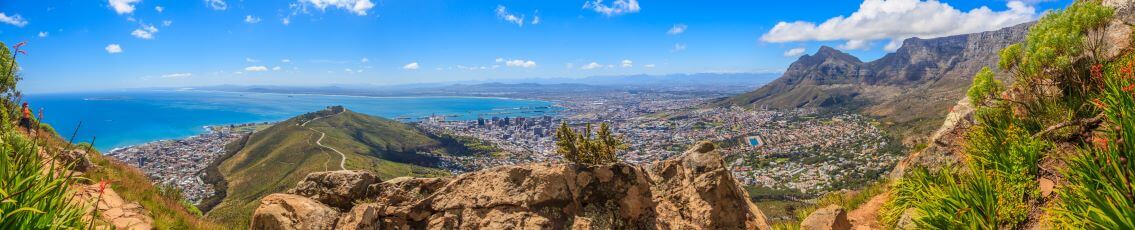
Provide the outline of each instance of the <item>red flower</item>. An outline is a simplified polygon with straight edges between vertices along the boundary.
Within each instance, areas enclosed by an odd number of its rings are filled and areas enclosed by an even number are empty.
[[[1103,75],[1102,69],[1102,65],[1100,64],[1096,64],[1091,66],[1091,76],[1095,79],[1101,79]]]
[[[1100,137],[1093,137],[1091,141],[1099,147],[1105,147],[1108,143],[1109,142],[1106,138]]]
[[[1122,89],[1124,92],[1133,93],[1134,90],[1135,92],[1135,83],[1134,83],[1132,84],[1131,84],[1122,88]]]
[[[105,180],[101,180],[98,185],[98,191],[100,194],[104,193],[105,189],[109,186],[110,182],[111,181]]]
[[[1097,107],[1102,109],[1106,109],[1107,107],[1104,103],[1097,98],[1096,99],[1092,99],[1092,103],[1096,105]]]
[[[26,45],[26,42],[20,42],[13,46],[15,50],[21,49],[19,48],[23,46]]]

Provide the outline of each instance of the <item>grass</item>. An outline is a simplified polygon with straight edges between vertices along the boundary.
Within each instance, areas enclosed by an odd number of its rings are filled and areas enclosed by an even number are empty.
[[[180,195],[166,191],[162,188],[154,185],[143,172],[122,162],[110,158],[97,153],[89,154],[92,162],[99,167],[86,173],[86,176],[95,181],[107,180],[111,182],[111,186],[124,200],[137,202],[144,208],[149,211],[154,221],[153,226],[157,229],[221,229],[222,227],[216,223],[203,218],[195,207],[184,200]]]
[[[461,148],[451,148],[443,141],[430,136],[412,126],[394,121],[346,111],[340,114],[313,121],[302,127],[297,124],[329,113],[317,113],[302,115],[279,123],[254,134],[245,145],[219,164],[217,168],[227,184],[224,197],[217,206],[208,211],[207,216],[227,226],[246,229],[252,213],[259,204],[259,199],[270,194],[284,191],[293,187],[308,174],[313,172],[339,170],[340,154],[314,144],[320,134],[307,128],[315,129],[327,134],[321,142],[342,152],[347,156],[346,168],[354,170],[360,169],[373,171],[381,178],[387,179],[401,176],[432,177],[449,175],[446,171],[420,165],[430,165],[433,159],[417,152],[456,152]]]
[[[73,194],[70,188],[71,184],[80,179],[67,175],[61,175],[52,169],[58,166],[56,160],[46,161],[38,156],[39,145],[8,127],[6,131],[0,134],[0,186],[0,229],[45,229],[84,228],[87,223],[81,219],[84,211],[79,202],[73,202]],[[9,123],[4,120],[4,126]]]

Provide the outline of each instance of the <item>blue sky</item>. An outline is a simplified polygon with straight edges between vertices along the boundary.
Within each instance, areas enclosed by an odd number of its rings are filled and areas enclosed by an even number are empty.
[[[878,58],[909,37],[935,37],[993,29],[1035,19],[1046,11],[1064,7],[1071,1],[948,1],[892,0],[838,1],[824,0],[764,1],[716,1],[558,0],[554,1],[328,0],[247,1],[231,0],[5,0],[0,3],[0,41],[10,44],[27,40],[26,55],[19,58],[23,78],[20,89],[32,93],[148,87],[174,87],[228,84],[243,85],[294,85],[365,84],[382,85],[476,80],[713,72],[780,72],[800,55],[813,52],[821,45],[836,47],[868,60]]]

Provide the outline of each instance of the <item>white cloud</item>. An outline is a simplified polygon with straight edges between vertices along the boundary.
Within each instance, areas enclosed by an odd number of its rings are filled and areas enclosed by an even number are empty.
[[[138,38],[145,39],[150,40],[148,39],[153,39],[154,34],[156,34],[159,30],[155,27],[152,25],[147,25],[143,24],[141,28],[135,30],[130,34]]]
[[[799,56],[805,53],[807,49],[803,48],[794,48],[788,50],[783,53],[783,56],[788,57],[794,57]]]
[[[162,20],[162,25],[167,27],[171,25],[172,25],[173,22],[170,20],[164,20],[163,22]]]
[[[1015,25],[1034,20],[1038,15],[1036,9],[1020,1],[1014,0],[1007,2],[1007,9],[1003,11],[994,11],[984,6],[964,12],[936,0],[865,0],[857,11],[846,17],[842,16],[831,18],[819,24],[806,21],[780,22],[760,38],[761,41],[779,43],[784,42],[849,40],[844,46],[854,47],[867,45],[869,41],[889,39],[900,41],[912,37],[931,38],[993,30]]]
[[[299,0],[300,4],[311,5],[323,11],[329,6],[344,9],[360,16],[365,16],[369,13],[366,12],[376,5],[370,0]]]
[[[206,6],[214,10],[226,10],[227,8],[227,3],[223,0],[204,0]]]
[[[896,51],[898,49],[902,46],[902,39],[892,39],[888,44],[884,46],[884,50],[890,52]]]
[[[244,71],[251,72],[256,72],[267,71],[268,69],[267,67],[263,66],[249,66],[244,69]]]
[[[507,60],[502,58],[498,58],[494,61],[498,63],[503,63],[507,66],[510,67],[533,68],[537,66],[536,62],[535,62],[531,60],[513,59]]]
[[[155,6],[154,10],[155,8],[155,12],[156,10],[159,14],[160,13],[164,12],[164,8],[161,6]]]
[[[362,63],[368,63],[370,60],[369,59],[364,57],[365,58],[363,58],[359,61]]]
[[[48,36],[50,34],[47,32],[42,31],[38,33],[37,36],[43,38]]]
[[[870,44],[868,41],[864,40],[848,40],[843,44],[838,46],[837,48],[844,50],[866,50],[870,48]]]
[[[17,27],[22,27],[29,23],[28,22],[28,21],[23,18],[19,15],[18,14],[14,14],[10,16],[5,14],[5,13],[0,12],[0,22],[16,26]]]
[[[688,26],[684,24],[674,24],[667,32],[667,34],[672,35],[677,35],[683,33],[687,30]]]
[[[541,21],[540,22],[540,17],[538,15],[534,15],[534,16],[531,22],[529,22],[533,25],[536,25],[540,23]]]
[[[274,71],[278,71],[282,69],[280,66],[276,66],[271,69]]]
[[[169,74],[161,75],[161,78],[168,78],[166,79],[173,78],[182,78],[191,77],[192,75],[192,73],[172,73],[174,74]]]
[[[416,70],[420,68],[420,66],[417,62],[413,62],[408,64],[407,64],[402,67],[403,69],[410,70]]]
[[[620,64],[622,66],[620,67],[626,68],[633,67],[633,62],[630,60],[624,59],[626,60],[622,60]]]
[[[599,68],[604,66],[600,64],[595,62],[591,62],[581,67],[581,69],[588,70]]]
[[[506,7],[502,5],[498,5],[495,11],[498,18],[499,18],[508,22],[516,24],[519,26],[523,26],[525,22],[524,15],[518,15],[508,12]]]
[[[245,61],[251,63],[259,62],[260,60],[255,59],[248,57],[246,57]]]
[[[643,67],[648,68],[653,68],[657,66],[654,64],[646,64],[644,65],[643,66]]]
[[[119,44],[110,44],[105,47],[105,49],[106,51],[111,54],[114,54],[123,52],[123,50]]]
[[[135,9],[134,5],[142,0],[109,0],[109,4],[114,10],[118,14],[127,14],[132,13]]]
[[[681,43],[676,43],[672,49],[671,48],[671,52],[678,52],[686,50],[687,46],[685,44]]]
[[[285,63],[289,63],[292,61],[289,59],[283,59],[279,62]]]
[[[640,7],[637,0],[615,0],[609,5],[603,4],[603,0],[594,0],[592,1],[586,1],[582,8],[586,9],[590,9],[598,13],[608,16],[613,16],[626,14],[640,12]]]
[[[280,20],[283,25],[289,25],[290,23],[290,19],[288,18],[284,18]]]
[[[260,18],[252,16],[253,15],[247,15],[245,19],[244,18],[244,22],[252,24],[258,23],[262,20]]]

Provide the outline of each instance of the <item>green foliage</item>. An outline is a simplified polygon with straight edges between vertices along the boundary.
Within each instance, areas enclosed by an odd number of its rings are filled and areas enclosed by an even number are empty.
[[[838,205],[848,211],[853,210],[868,202],[872,198],[888,190],[889,180],[881,180],[866,186],[855,192],[831,192],[817,198],[815,204],[795,210],[795,214],[798,221],[802,221],[810,215],[817,209],[831,205]]]
[[[1087,83],[1087,79],[1079,78],[1076,72],[1081,55],[1088,51],[1096,51],[1097,47],[1085,47],[1085,41],[1089,30],[1103,25],[1109,20],[1113,13],[1112,9],[1102,6],[1096,1],[1077,1],[1063,10],[1050,13],[1045,16],[1035,25],[1031,27],[1024,45],[1015,45],[1008,47],[1002,51],[1000,64],[1003,69],[1015,69],[1017,73],[1017,84],[1035,85],[1042,79],[1050,79],[1060,83]]]
[[[582,132],[577,132],[569,127],[565,122],[557,129],[556,136],[557,153],[561,155],[567,160],[573,163],[580,164],[608,164],[617,162],[617,152],[625,148],[625,144],[611,133],[608,123],[601,123],[593,138],[592,125],[588,123]]]
[[[1052,223],[1066,229],[1135,229],[1135,159],[1135,144],[1131,143],[1135,135],[1135,104],[1135,55],[1128,55],[1108,65],[1104,73],[1097,76],[1103,78],[1104,85],[1101,96],[1096,101],[1108,121],[1105,129],[1093,141],[1093,146],[1087,146],[1083,153],[1068,160],[1068,166],[1063,172],[1069,183],[1058,191],[1063,203],[1051,210],[1059,216]]]
[[[11,130],[0,134],[0,229],[41,229],[82,228],[86,225],[82,219],[83,210],[78,203],[72,201],[73,197],[71,193],[70,185],[78,178],[73,178],[69,175],[61,175],[50,169],[56,167],[55,161],[45,162],[37,155],[38,147],[34,142],[25,138],[16,132]]]
[[[988,99],[996,97],[998,93],[1003,90],[1001,82],[995,78],[995,74],[987,66],[975,75],[972,85],[967,94],[971,101],[971,104],[976,106],[984,103]]]

